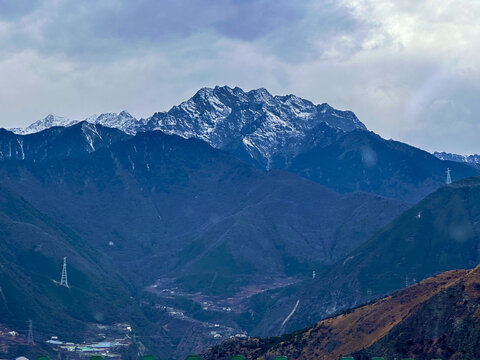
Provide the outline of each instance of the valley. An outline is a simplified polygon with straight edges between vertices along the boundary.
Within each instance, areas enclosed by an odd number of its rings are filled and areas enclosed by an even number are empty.
[[[268,277],[262,278],[258,276],[254,279],[250,280],[251,285],[240,287],[237,292],[226,298],[221,296],[207,295],[200,292],[190,293],[179,287],[174,278],[163,278],[159,279],[145,290],[152,293],[162,299],[169,300],[173,300],[179,297],[188,299],[196,303],[201,306],[203,311],[228,312],[241,313],[249,309],[248,300],[255,295],[260,294],[266,291],[279,290],[287,286],[303,281],[303,278],[285,277]],[[213,279],[216,277],[214,273]]]
[[[419,281],[448,270],[471,268],[480,262],[480,239],[479,235],[480,213],[480,178],[476,177],[463,180],[442,188],[433,193],[413,207],[406,211],[343,259],[338,262],[315,280],[296,285],[282,293],[271,296],[268,301],[268,310],[256,329],[258,335],[263,335],[278,329],[281,322],[278,318],[279,313],[287,315],[298,299],[300,299],[299,311],[292,317],[287,325],[287,331],[292,331],[309,325],[319,318],[324,318],[379,298],[410,285],[413,279]]]
[[[249,0],[140,1],[0,0],[0,360],[480,360],[480,100],[480,1],[313,0],[297,1]]]
[[[478,333],[480,326],[478,315],[480,272],[480,267],[470,270],[454,270],[443,273],[381,299],[318,322],[314,326],[275,338],[230,339],[220,345],[212,347],[203,353],[202,358],[209,359],[228,359],[233,355],[242,354],[247,359],[266,359],[275,356],[286,356],[290,359],[317,359],[334,360],[344,356],[352,356],[356,359],[370,359],[374,357],[399,358],[430,359],[434,356],[445,359],[454,359],[461,358],[474,359],[478,357]]]
[[[416,269],[417,262],[400,262],[389,257],[392,253],[405,259],[420,255],[424,237],[392,252],[398,239],[388,237],[397,229],[414,229],[411,218],[421,213],[420,223],[431,233],[437,224],[429,222],[431,204],[439,195],[459,199],[465,190],[476,194],[475,179],[457,181],[451,187],[442,187],[446,168],[451,168],[454,178],[479,175],[478,169],[465,164],[441,160],[423,151],[398,142],[388,141],[368,131],[353,113],[336,110],[325,104],[317,105],[293,96],[274,97],[262,88],[246,92],[238,88],[201,89],[194,97],[167,113],[156,113],[150,120],[137,120],[125,114],[93,117],[81,122],[50,118],[22,132],[0,131],[0,181],[7,200],[3,210],[13,232],[5,232],[2,247],[18,252],[18,263],[49,264],[41,267],[15,266],[3,273],[2,290],[6,295],[1,309],[6,324],[33,319],[35,323],[46,321],[48,326],[36,329],[43,343],[53,336],[92,349],[85,343],[118,342],[115,338],[91,339],[90,326],[112,326],[118,323],[128,323],[132,330],[121,357],[147,351],[177,360],[231,338],[280,335],[310,325],[318,320],[388,294],[414,282],[443,271],[476,265],[477,239],[469,229],[465,239],[451,246],[451,235],[423,255],[433,260],[421,262],[426,268]],[[444,210],[448,219],[450,212],[477,214],[474,203],[445,200]],[[69,257],[70,290],[56,284],[63,256]],[[47,230],[45,237],[31,237],[31,224],[46,222],[56,230]],[[378,256],[387,264],[396,263],[400,267],[384,272],[385,279],[377,274]],[[228,142],[230,132],[237,131],[247,149]],[[44,295],[19,307],[17,299],[39,292]],[[259,145],[279,122],[283,124],[275,139]],[[19,218],[11,209],[29,208],[29,218]],[[195,116],[196,131],[186,133],[191,116]],[[461,254],[457,257],[442,257],[446,251]],[[411,204],[433,191],[416,206]],[[251,152],[253,144],[264,152]],[[233,121],[235,130],[224,126]],[[183,119],[174,127],[174,117]],[[10,254],[6,261],[13,264]]]

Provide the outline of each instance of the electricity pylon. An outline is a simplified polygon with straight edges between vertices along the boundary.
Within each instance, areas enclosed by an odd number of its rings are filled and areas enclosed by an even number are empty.
[[[67,268],[66,257],[64,257],[63,266],[62,272],[60,285],[64,286],[68,288],[69,288],[68,281],[67,272]]]
[[[446,184],[448,185],[452,183],[451,175],[451,171],[448,167],[446,173],[447,173]]]

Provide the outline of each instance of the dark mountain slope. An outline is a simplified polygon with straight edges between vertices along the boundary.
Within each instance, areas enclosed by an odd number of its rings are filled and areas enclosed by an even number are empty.
[[[295,157],[286,169],[301,176],[320,183],[340,192],[362,191],[375,193],[387,197],[401,199],[408,202],[415,203],[445,184],[447,167],[451,169],[454,181],[467,177],[479,175],[478,169],[474,169],[468,165],[450,161],[443,161],[424,151],[400,142],[384,139],[372,132],[364,131],[354,131],[346,133],[329,133],[330,140],[318,142],[315,147]]]
[[[149,132],[74,159],[55,160],[39,163],[24,161],[6,161],[0,164],[0,177],[5,185],[18,192],[40,209],[71,226],[98,249],[107,254],[139,284],[144,285],[173,270],[174,276],[198,289],[217,272],[228,279],[257,274],[281,275],[306,274],[314,267],[331,263],[353,248],[406,207],[401,203],[366,194],[340,195],[319,185],[281,171],[266,173],[253,169],[226,153],[212,148],[202,141],[166,135],[160,132]],[[208,260],[220,256],[228,261],[222,264]],[[192,276],[199,276],[199,269],[203,269],[201,279],[194,280]],[[217,287],[224,290],[224,282],[219,281]],[[205,263],[217,264],[205,269]]]
[[[226,359],[235,354],[245,355],[247,359],[268,359],[276,355],[288,356],[289,359],[317,359],[334,360],[342,356],[353,355],[355,359],[369,359],[373,357],[429,359],[435,358],[452,359],[478,359],[480,355],[479,347],[480,325],[479,307],[480,303],[480,267],[473,270],[456,270],[447,272],[425,280],[420,283],[370,304],[360,307],[338,316],[321,321],[309,328],[282,337],[265,339],[231,340],[208,350],[203,354],[202,359]]]
[[[52,127],[40,132],[27,135],[18,135],[4,129],[0,129],[0,160],[18,160],[41,161],[66,157],[77,157],[86,153],[90,153],[98,149],[109,146],[118,141],[128,139],[130,136],[118,130],[84,122],[68,127]]]
[[[331,314],[381,296],[437,273],[458,268],[466,268],[474,266],[480,262],[480,178],[470,178],[441,188],[412,208],[408,210],[362,245],[315,280],[285,291],[274,300],[275,304],[271,305],[262,323],[257,329],[258,333],[297,329]],[[295,312],[282,329],[281,324],[298,299],[299,304]]]
[[[21,332],[25,331],[29,319],[34,321],[37,334],[44,336],[58,335],[78,338],[84,334],[88,322],[110,323],[121,320],[127,321],[130,315],[135,312],[135,307],[131,304],[127,286],[112,268],[108,259],[98,253],[87,243],[70,230],[34,208],[21,198],[0,187],[0,312],[1,322]],[[54,283],[60,279],[64,255],[68,258],[69,289]]]

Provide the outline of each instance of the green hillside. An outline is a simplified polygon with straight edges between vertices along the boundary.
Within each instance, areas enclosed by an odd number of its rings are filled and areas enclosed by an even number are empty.
[[[334,313],[379,297],[444,271],[475,267],[480,261],[480,178],[469,178],[441,188],[404,213],[376,234],[369,240],[328,270],[320,274],[317,279],[287,290],[273,299],[263,320],[257,328],[259,334],[276,329],[280,331],[299,329]],[[280,324],[290,311],[297,300],[301,301],[295,313],[283,329],[280,329]]]
[[[132,310],[125,283],[113,272],[107,260],[69,229],[53,220],[37,210],[24,200],[0,187],[0,316],[3,323],[20,332],[25,330],[29,319],[33,320],[36,330],[41,337],[53,335],[81,338],[87,322],[109,323],[128,318],[127,314]],[[68,258],[68,277],[70,288],[59,285],[62,267],[63,256]]]

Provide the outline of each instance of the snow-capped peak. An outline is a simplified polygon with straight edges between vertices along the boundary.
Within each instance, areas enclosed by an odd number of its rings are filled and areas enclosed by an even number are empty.
[[[315,128],[321,124],[325,124],[335,130],[345,131],[366,130],[366,128],[351,111],[339,111],[326,104],[316,105],[309,101],[293,95],[279,96],[272,96],[264,87],[246,92],[239,88],[221,87],[217,86],[213,88],[202,88],[193,97],[168,111],[156,113],[145,121],[147,128],[161,130],[167,133],[174,134],[187,138],[194,137],[204,140],[214,147],[224,149],[229,149],[240,145],[253,157],[257,157],[268,169],[274,156],[284,152],[289,154],[281,157],[290,158],[296,155],[300,149],[304,149],[306,143],[315,143],[312,139]]]
[[[39,132],[46,129],[57,126],[65,127],[73,125],[79,122],[78,121],[72,120],[62,116],[58,116],[52,113],[44,118],[36,121],[30,125],[23,129],[17,128],[19,129],[10,129],[14,132],[18,134],[29,134]]]
[[[72,120],[65,117],[59,116],[52,114],[47,115],[44,119],[39,120],[33,123],[24,129],[18,128],[10,129],[13,133],[24,135],[39,132],[54,126],[68,127],[76,124],[82,121],[93,124],[99,124],[108,127],[119,129],[129,134],[133,134],[135,133],[140,122],[125,110],[118,113],[103,113],[99,115],[95,114],[88,117],[82,120]]]
[[[480,155],[476,154],[468,155],[462,155],[450,153],[442,152],[434,152],[433,155],[442,160],[445,160],[458,162],[465,163],[476,166],[476,167],[480,167]]]
[[[133,134],[142,131],[160,130],[187,138],[195,137],[203,140],[216,148],[227,149],[243,147],[243,153],[247,153],[269,169],[274,158],[290,159],[317,142],[317,133],[319,126],[327,126],[336,131],[346,132],[356,130],[366,130],[365,125],[350,111],[337,110],[325,103],[318,105],[294,95],[274,96],[264,88],[254,89],[247,92],[238,87],[218,86],[213,88],[203,87],[192,98],[172,107],[168,112],[158,112],[146,119],[138,120],[126,111],[118,113],[105,113],[88,117],[84,121],[122,130],[126,133]],[[70,126],[80,121],[50,115],[24,129],[11,129],[15,132],[22,134],[40,131],[52,126]]]

